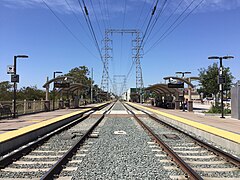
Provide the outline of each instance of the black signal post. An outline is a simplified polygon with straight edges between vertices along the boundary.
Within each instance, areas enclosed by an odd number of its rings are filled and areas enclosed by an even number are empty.
[[[13,118],[16,118],[16,97],[17,85],[19,76],[16,74],[17,70],[16,64],[17,58],[28,58],[28,56],[26,55],[16,55],[18,56],[14,56],[14,72],[12,78],[12,80],[10,81],[14,82],[14,86],[13,97],[13,102],[14,100],[13,104],[14,102],[13,109]]]

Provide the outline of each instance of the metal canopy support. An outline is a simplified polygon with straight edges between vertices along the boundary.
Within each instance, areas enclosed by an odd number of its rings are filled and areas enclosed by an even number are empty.
[[[105,44],[104,48],[103,48],[105,52],[104,57],[104,64],[105,68],[103,70],[102,80],[101,87],[104,91],[108,91],[108,60],[113,57],[108,53],[113,50],[112,49],[110,46],[111,39],[110,41],[109,37],[109,34],[117,33],[124,34],[126,33],[134,35],[133,34],[137,37],[132,41],[132,57],[133,61],[136,65],[136,90],[138,94],[140,97],[140,102],[142,102],[142,96],[143,86],[142,71],[140,59],[141,59],[143,55],[143,51],[141,47],[141,42],[142,40],[140,36],[140,30],[134,29],[106,29],[105,31],[105,35],[104,44]],[[125,82],[124,84],[126,84],[126,79]]]

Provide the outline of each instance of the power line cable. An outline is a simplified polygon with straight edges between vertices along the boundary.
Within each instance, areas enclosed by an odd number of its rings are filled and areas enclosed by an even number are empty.
[[[162,35],[147,51],[144,53],[146,54],[152,49],[154,48],[169,35],[184,21],[187,17],[189,17],[190,14],[192,14],[192,12],[198,8],[203,2],[205,0],[201,0],[187,15],[174,27],[173,26],[177,23],[177,22],[185,13],[192,5],[196,0],[193,0],[185,9],[180,15],[173,23]],[[172,27],[174,28],[172,29],[171,29]]]
[[[147,15],[143,22],[143,23],[140,29],[143,29],[147,21],[147,20],[151,14],[152,10],[154,7],[154,2],[155,2],[154,0],[150,8],[150,13],[147,13]]]
[[[102,19],[104,26],[105,30],[106,28],[106,24],[105,19],[103,13],[101,2],[101,0],[97,1],[99,2],[100,11],[101,13]]]
[[[127,3],[125,2],[128,0],[125,0],[124,3],[123,7],[124,6],[123,10],[124,9],[123,17],[122,28],[123,30],[125,27],[125,21],[126,11],[126,7]],[[123,34],[122,32],[121,41],[120,56],[120,69],[121,67],[122,56],[122,52],[123,48],[122,50],[123,40]]]
[[[69,1],[65,0],[66,3],[70,9],[72,13],[76,19],[81,28],[82,28],[87,35],[90,40],[91,40],[91,39],[89,35],[81,22],[76,14],[71,6],[68,2]]]
[[[110,28],[110,19],[108,7],[108,3],[107,0],[103,0],[103,4],[105,12],[106,19],[109,21],[107,21],[108,23],[108,28]]]
[[[135,24],[136,28],[137,28],[141,18],[143,11],[144,7],[145,9],[146,0],[144,0],[143,6],[142,6],[139,17],[138,17],[136,25]]]
[[[80,1],[81,0],[78,0],[78,3],[83,14],[84,18],[86,22],[91,35],[93,39],[93,41],[96,47],[96,43],[94,39],[94,35],[92,31],[91,32],[91,28],[90,25],[86,16],[88,15],[85,15],[89,13],[88,12],[83,6]]]
[[[154,28],[154,27],[156,24],[158,20],[161,16],[166,8],[166,5],[168,1],[166,0],[165,0],[160,10],[159,9],[159,14],[158,15],[155,19],[155,20],[152,25],[149,32],[147,37],[143,46],[143,48],[149,38]]]
[[[178,5],[170,15],[163,23],[153,36],[151,37],[149,41],[152,41],[154,38],[161,30],[165,25],[166,23],[167,25],[167,23],[176,12],[179,8],[181,5],[185,0],[181,0],[179,4]]]
[[[95,17],[98,27],[99,30],[102,38],[103,40],[103,34],[100,27],[99,21],[96,14],[92,1],[93,0],[90,0],[90,1],[93,11]]]
[[[112,84],[112,81],[109,75],[109,73],[107,69],[103,60],[102,54],[97,40],[96,35],[93,28],[90,17],[89,16],[88,10],[87,8],[84,0],[82,0],[83,4],[83,6],[81,5],[80,0],[78,0],[79,4],[82,10],[84,7],[84,15],[87,21],[87,22],[89,29],[93,36],[94,42],[95,40],[96,47],[99,53],[100,57],[101,60],[104,66],[104,68],[106,71],[111,84]]]
[[[162,37],[164,38],[160,41],[162,41],[174,31],[179,25],[183,23],[183,21],[187,19],[193,12],[194,11],[202,4],[204,0],[202,0],[197,4],[199,5],[197,5],[182,19],[170,32],[166,35],[164,36],[166,37]]]
[[[96,58],[98,57],[92,53],[93,52],[89,50],[80,40],[71,30],[64,22],[64,21],[60,19],[57,15],[47,3],[43,0],[42,1],[45,5],[51,12],[60,22],[66,29],[79,43],[91,54]]]
[[[136,56],[138,56],[143,43],[149,28],[153,17],[156,11],[158,3],[159,3],[159,0],[157,0],[155,5],[153,9],[152,10],[151,16],[148,23],[144,33],[143,38],[142,37],[138,50],[137,48]],[[126,79],[128,79],[128,77],[132,69],[134,64],[135,64],[135,61],[133,61],[129,71],[128,71]]]

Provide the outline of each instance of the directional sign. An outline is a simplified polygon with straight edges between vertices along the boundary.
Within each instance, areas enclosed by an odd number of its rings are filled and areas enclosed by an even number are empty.
[[[14,66],[12,65],[8,65],[7,68],[7,74],[14,74]]]
[[[18,83],[19,83],[19,75],[15,74],[12,74],[11,77],[11,82]]]
[[[54,88],[69,88],[70,87],[70,83],[54,83]]]
[[[168,88],[184,88],[184,83],[168,83]]]

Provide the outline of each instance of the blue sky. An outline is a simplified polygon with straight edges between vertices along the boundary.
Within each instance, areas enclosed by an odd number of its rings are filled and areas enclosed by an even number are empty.
[[[20,74],[20,87],[24,86],[37,85],[38,88],[42,88],[47,76],[52,77],[54,71],[62,71],[66,73],[72,68],[83,65],[94,69],[94,81],[100,85],[103,66],[96,48],[90,34],[77,0],[44,0],[48,5],[65,24],[73,34],[71,34],[51,12],[41,0],[0,0],[0,81],[10,80],[10,76],[6,74],[7,66],[13,64],[13,55],[24,54],[29,55],[29,59],[18,59],[17,66],[17,73]],[[163,40],[159,42],[155,48],[151,49],[151,47],[164,33],[181,14],[188,5],[193,1],[186,13],[190,12],[202,0],[168,0],[164,10],[158,20],[145,44],[144,49],[145,54],[141,60],[142,65],[144,85],[148,85],[163,82],[163,77],[175,74],[176,71],[191,71],[193,76],[197,76],[199,68],[208,66],[214,62],[207,59],[208,56],[217,55],[217,56],[232,55],[236,58],[232,60],[227,60],[223,62],[224,66],[229,66],[236,80],[240,79],[239,69],[240,63],[240,37],[239,33],[240,25],[240,0],[206,0],[196,9],[170,34]],[[92,24],[101,48],[104,46],[101,41],[104,34],[105,28],[122,29],[139,29],[144,33],[151,14],[150,10],[155,0],[92,0],[93,5],[92,7],[90,1],[86,1],[86,5],[88,9]],[[132,62],[131,55],[131,45],[132,35],[113,34],[110,38],[113,40],[113,58],[109,63],[109,73],[112,80],[115,75],[126,75],[130,68]],[[133,68],[127,81],[127,87],[135,87],[135,68]],[[154,18],[158,15],[165,0],[159,0],[159,2]],[[173,12],[171,18],[165,25],[164,23]],[[180,2],[181,3],[178,9],[174,11]],[[123,82],[120,77],[118,84]],[[73,16],[73,11],[77,17]]]

